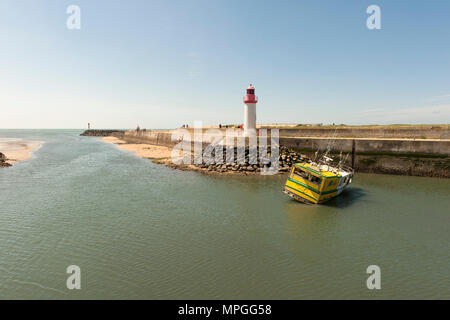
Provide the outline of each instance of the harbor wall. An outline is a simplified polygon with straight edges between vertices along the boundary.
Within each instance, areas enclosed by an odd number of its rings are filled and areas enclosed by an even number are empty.
[[[172,132],[168,130],[166,131],[156,131],[150,130],[142,131],[131,130],[124,132],[121,137],[120,134],[116,134],[116,136],[121,138],[128,142],[133,143],[144,143],[156,145],[160,145],[170,147],[174,147],[180,140],[172,141]]]
[[[442,155],[446,156],[450,156],[450,140],[415,140],[373,139],[341,139],[311,138],[300,138],[294,137],[290,138],[284,137],[280,137],[280,145],[283,145],[300,150],[310,151],[319,149],[326,150],[329,145],[332,151],[337,152],[353,152],[353,148],[358,154],[379,154],[383,153],[388,154]]]
[[[449,127],[439,126],[426,128],[417,127],[395,128],[341,128],[337,127],[333,128],[319,128],[283,129],[279,129],[280,136],[291,137],[326,137],[349,138],[386,138],[409,139],[450,139],[450,132]]]
[[[344,156],[348,153],[348,163],[358,172],[380,173],[419,176],[450,178],[450,141],[426,140],[411,140],[355,139],[335,139],[335,140],[319,138],[290,138],[282,137],[280,140],[280,145],[286,146],[309,156],[312,157],[317,150],[325,151],[330,144],[330,153],[336,155],[342,152]]]
[[[342,138],[369,138],[392,139],[450,139],[450,125],[439,125],[417,126],[410,125],[406,126],[390,126],[354,127],[342,127],[338,126],[330,127],[310,127],[286,128],[278,128],[280,137],[310,137],[327,138],[331,137]],[[257,126],[259,130],[263,129],[272,130],[272,127]],[[227,128],[222,127],[220,130],[224,133]],[[193,132],[194,128],[188,128],[189,132]],[[212,129],[210,128],[203,128],[204,131]],[[238,131],[243,129],[233,128]],[[212,128],[216,130],[219,128]]]
[[[285,146],[313,158],[315,151],[324,152],[330,145],[330,153],[335,156],[342,152],[345,157],[348,153],[348,164],[353,166],[357,172],[383,173],[390,174],[435,177],[450,178],[450,140],[410,140],[373,138],[361,139],[344,138],[334,139],[317,137],[309,138],[281,136],[279,140],[281,146]],[[130,143],[143,143],[173,147],[181,141],[181,137],[172,142],[172,131],[153,130],[139,131],[131,130],[125,131],[115,131],[111,134]],[[204,146],[209,143],[204,142]]]
[[[450,178],[450,140],[416,140],[384,139],[371,138],[367,139],[350,139],[311,138],[291,137],[281,136],[279,140],[281,146],[285,146],[312,157],[318,149],[322,152],[326,150],[329,144],[331,146],[330,153],[336,155],[342,153],[348,156],[348,163],[354,167],[357,172],[379,173],[405,175],[435,177]],[[182,140],[171,141],[171,131],[126,131],[123,136],[126,141],[137,143],[146,143],[172,147]]]

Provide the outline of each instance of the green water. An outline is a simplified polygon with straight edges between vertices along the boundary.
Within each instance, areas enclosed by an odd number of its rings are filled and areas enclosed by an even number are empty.
[[[31,160],[0,170],[0,299],[7,299],[164,299],[287,299],[328,298],[332,299],[367,298],[450,298],[450,227],[450,180],[380,175],[357,174],[351,187],[338,198],[323,206],[309,206],[292,201],[281,192],[284,177],[211,177],[192,172],[176,171],[137,157],[112,145],[103,143],[97,138],[77,136],[82,131],[26,131],[0,130],[0,138],[19,138],[46,141]],[[66,285],[66,267],[73,264],[81,267],[81,290],[67,290]],[[377,264],[381,269],[381,290],[368,290],[366,286],[366,267]]]

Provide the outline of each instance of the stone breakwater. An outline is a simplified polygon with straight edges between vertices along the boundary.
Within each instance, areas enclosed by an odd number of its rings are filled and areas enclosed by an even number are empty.
[[[94,129],[92,130],[87,130],[80,134],[82,136],[93,136],[102,137],[111,136],[119,134],[122,134],[126,131],[122,130],[113,130],[115,129],[109,130],[98,129]]]
[[[226,147],[224,146],[223,151],[222,161],[218,161],[213,151],[211,155],[215,163],[208,164],[203,161],[199,164],[193,164],[193,166],[199,169],[213,173],[227,173],[244,174],[259,173],[264,169],[269,170],[274,167],[273,159],[271,159],[272,155],[269,148],[266,155],[266,156],[261,157],[258,149],[252,155],[248,147],[245,149],[242,161],[238,161],[238,152],[237,148],[234,148],[234,154],[233,161],[227,161]],[[278,158],[277,157],[278,163],[277,173],[283,173],[288,172],[294,163],[305,161],[309,161],[308,157],[286,147],[280,147]]]
[[[11,166],[10,164],[6,162],[7,158],[6,157],[3,153],[0,152],[0,167],[7,167]]]

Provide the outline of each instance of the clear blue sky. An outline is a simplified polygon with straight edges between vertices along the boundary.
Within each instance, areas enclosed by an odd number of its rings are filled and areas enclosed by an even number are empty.
[[[97,128],[129,128],[138,125],[148,128],[171,128],[200,119],[206,125],[241,123],[243,119],[242,97],[247,86],[252,82],[260,99],[257,107],[258,123],[345,123],[349,124],[388,123],[450,123],[450,1],[364,0],[301,1],[173,0],[169,1],[137,0],[124,1],[114,0],[0,0],[0,128],[84,128],[89,121]],[[371,3],[381,7],[382,30],[368,30],[366,26],[367,8]],[[81,30],[68,30],[66,9],[71,3],[81,7]]]

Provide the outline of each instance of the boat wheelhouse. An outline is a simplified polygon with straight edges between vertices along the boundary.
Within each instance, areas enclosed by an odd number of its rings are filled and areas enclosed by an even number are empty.
[[[311,204],[317,204],[325,202],[337,196],[352,182],[353,174],[353,170],[349,168],[345,169],[335,167],[325,164],[320,164],[302,162],[294,164],[289,174],[284,188],[284,192],[295,200]]]

